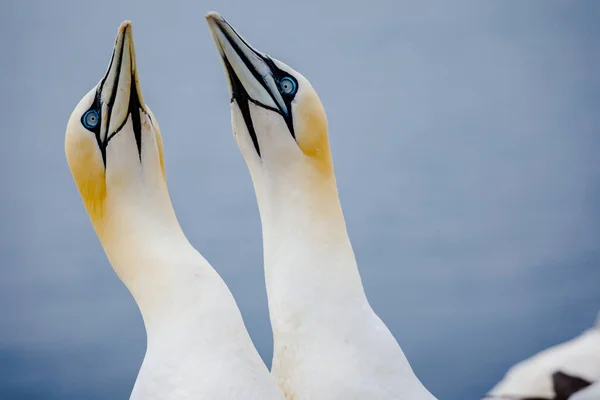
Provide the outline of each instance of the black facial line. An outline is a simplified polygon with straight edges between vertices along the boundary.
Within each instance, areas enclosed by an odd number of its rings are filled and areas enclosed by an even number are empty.
[[[116,76],[115,81],[113,84],[113,89],[111,93],[111,96],[107,104],[108,113],[106,125],[107,125],[106,132],[106,137],[104,143],[104,152],[103,156],[105,168],[106,166],[106,147],[108,146],[109,136],[108,138],[109,133],[108,130],[110,126],[113,108],[116,98],[118,90],[118,85],[120,79],[123,54],[125,47],[125,41],[123,37],[120,52],[120,56],[116,68]]]
[[[140,161],[141,163],[141,120],[138,111],[140,111],[149,116],[143,109],[139,100],[138,93],[135,86],[135,77],[132,73],[132,78],[130,90],[130,94],[128,107],[128,111],[123,121],[115,131],[108,136],[105,143],[106,148],[111,139],[120,132],[128,120],[128,116],[131,115],[133,128]]]
[[[297,79],[279,68],[278,68],[270,57],[264,57],[259,55],[265,62],[268,65],[272,72],[277,84],[279,85],[281,80],[285,77],[292,79],[297,89],[298,85]],[[282,98],[286,105],[288,111],[287,115],[282,115],[294,140],[296,139],[293,124],[293,120],[291,103],[294,97],[282,93]]]
[[[104,166],[106,169],[106,149],[111,139],[123,128],[127,121],[129,115],[131,115],[134,134],[135,138],[140,162],[141,162],[141,121],[139,113],[134,111],[140,110],[147,114],[141,106],[135,82],[135,77],[132,71],[128,111],[123,121],[117,129],[109,135],[108,131],[112,114],[113,107],[116,97],[120,75],[123,54],[125,46],[123,41],[117,66],[117,73],[110,99],[107,104],[108,112],[106,125],[107,133],[105,140],[101,140],[101,111],[101,94],[113,64],[116,48],[113,52],[107,73],[103,78],[98,86],[93,104],[90,109],[95,109],[99,115],[99,125],[92,130],[95,134],[96,140],[101,152]]]
[[[94,109],[98,114],[98,124],[93,130],[98,146],[101,152],[102,157],[104,166],[106,169],[106,155],[105,148],[103,145],[100,134],[101,134],[101,119],[102,121],[101,114],[101,90],[100,85],[97,90],[93,105],[90,109]],[[111,63],[112,65],[112,58]]]
[[[239,107],[256,151],[260,158],[261,154],[257,136],[253,124],[248,102],[251,100],[236,74],[227,58],[223,54],[223,60],[228,73],[232,92],[232,102],[234,97]]]
[[[135,82],[135,77],[132,71],[130,94],[129,103],[129,108],[128,112],[131,114],[133,131],[138,151],[139,158],[140,164],[142,160],[141,150],[142,152],[142,140],[141,123],[139,110],[142,110]]]
[[[253,49],[231,26],[225,22],[238,38],[255,54],[267,64],[271,71],[277,85],[285,77],[292,78],[297,88],[298,84],[296,78],[277,67],[270,57],[261,54]],[[254,77],[269,94],[276,105],[277,101],[266,84],[262,76],[255,69],[236,43],[228,34],[227,31],[219,26],[221,31],[240,58]],[[291,101],[294,97],[281,93],[282,97],[287,109],[287,113],[282,110],[265,105],[253,99],[246,92],[246,100],[250,101],[258,106],[277,112],[283,117],[292,136],[296,140],[293,124]],[[231,76],[236,76],[229,64],[228,73]]]
[[[106,73],[104,77],[102,79],[99,85],[98,84],[97,95],[99,95],[100,94],[108,76],[110,73],[113,63],[115,55],[116,49],[113,49],[110,62]]]
[[[225,30],[221,29],[224,35],[227,39],[234,50],[241,59],[257,81],[263,86],[272,99],[275,104],[278,104],[274,96],[268,88],[262,76],[256,70],[243,52],[238,45],[228,34]],[[258,56],[262,59],[264,58],[252,49],[230,26],[230,27],[237,37],[241,39],[247,46],[249,48]],[[273,109],[257,101],[254,101],[255,104],[262,106],[266,108]],[[283,115],[282,110],[276,109],[277,112]]]
[[[258,56],[262,58],[262,55],[256,51],[254,49],[245,39],[241,37],[233,27],[226,21],[224,21],[224,22],[238,38],[241,42],[245,44],[247,48],[248,48]],[[230,39],[225,30],[222,30],[225,36],[229,39]]]
[[[90,109],[94,109],[98,114],[99,118],[99,122],[97,126],[92,131],[94,132],[97,144],[101,152],[102,157],[104,166],[106,169],[106,149],[100,136],[101,132],[102,121],[101,114],[102,113],[101,106],[101,94],[105,83],[107,78],[110,73],[113,63],[116,51],[116,49],[113,49],[110,62],[106,73],[100,82],[96,90],[94,101]]]

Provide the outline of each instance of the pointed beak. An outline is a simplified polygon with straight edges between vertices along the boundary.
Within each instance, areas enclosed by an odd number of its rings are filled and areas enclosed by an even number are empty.
[[[130,21],[124,21],[119,27],[111,60],[107,71],[99,86],[99,93],[102,106],[102,116],[106,129],[103,133],[102,138],[106,142],[120,130],[126,122],[129,114],[137,114],[138,108],[146,112],[138,76],[135,51]]]
[[[279,90],[274,73],[276,67],[270,57],[254,48],[236,32],[230,24],[219,14],[215,12],[209,12],[206,16],[210,31],[220,56],[227,75],[232,101],[248,100],[287,116],[290,112]]]

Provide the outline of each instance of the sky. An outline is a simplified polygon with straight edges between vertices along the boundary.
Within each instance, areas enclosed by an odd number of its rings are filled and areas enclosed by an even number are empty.
[[[105,0],[101,2],[23,0],[7,0],[0,2],[0,181],[3,185],[0,200],[0,399],[127,399],[145,352],[145,331],[135,302],[112,270],[97,239],[70,174],[63,151],[66,123],[77,102],[104,76],[120,21],[132,19],[142,91],[162,129],[167,177],[176,213],[188,238],[224,278],[236,298],[259,353],[270,364],[272,345],[263,275],[260,222],[250,177],[232,135],[226,80],[203,16],[209,9],[221,12],[253,45],[303,73],[317,90],[327,112],[337,181],[349,231],[370,303],[396,336],[420,379],[440,399],[477,399],[499,381],[510,366],[548,347],[574,337],[593,324],[600,305],[600,24],[600,3],[593,1],[378,1],[182,1],[160,2]]]

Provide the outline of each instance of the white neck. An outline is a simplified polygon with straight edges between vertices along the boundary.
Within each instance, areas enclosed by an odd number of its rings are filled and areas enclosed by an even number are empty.
[[[333,185],[319,192],[322,196],[319,200],[306,191],[315,189],[310,187],[279,185],[266,196],[270,204],[261,206],[261,213],[265,208],[263,223],[265,270],[271,310],[273,313],[281,304],[285,304],[285,312],[306,313],[305,317],[309,318],[315,316],[316,311],[329,312],[326,308],[318,310],[307,308],[307,300],[316,297],[331,303],[353,301],[355,305],[367,303],[352,248],[347,233],[344,219],[333,181]]]
[[[324,177],[308,168],[299,168],[294,171],[293,165],[287,173],[281,170],[271,175],[266,173],[255,180],[263,227],[265,270],[271,320],[274,337],[274,354],[272,371],[284,392],[295,399],[409,399],[433,399],[415,376],[402,351],[388,329],[372,310],[365,295],[339,201],[334,176]]]
[[[234,392],[247,399],[282,399],[251,341],[243,323],[239,310],[228,288],[210,264],[190,245],[180,228],[165,191],[164,196],[136,196],[127,201],[108,201],[109,216],[99,235],[107,255],[116,272],[132,294],[141,311],[147,333],[147,351],[132,394],[131,399],[183,399],[196,398],[229,399]]]

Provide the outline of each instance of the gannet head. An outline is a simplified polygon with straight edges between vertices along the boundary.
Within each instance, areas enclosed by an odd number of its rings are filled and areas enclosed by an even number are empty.
[[[327,120],[321,101],[307,79],[289,66],[255,49],[233,29],[231,25],[218,13],[212,12],[205,15],[227,76],[231,96],[232,122],[235,138],[246,160],[254,179],[276,179],[293,174],[296,180],[302,177],[312,180],[323,178],[333,178],[333,170],[329,146]]]
[[[113,211],[123,207],[124,203],[152,197],[152,192],[165,186],[163,149],[159,127],[150,110],[144,102],[139,82],[131,23],[125,20],[119,28],[113,52],[107,72],[97,85],[83,97],[71,115],[66,129],[65,148],[67,161],[88,213],[97,231],[103,227],[110,218],[119,218]]]

